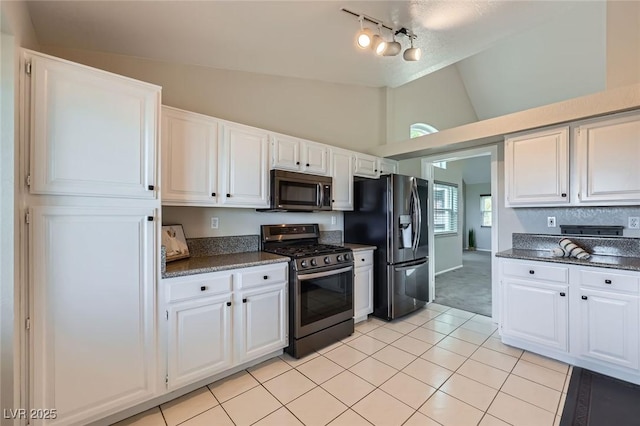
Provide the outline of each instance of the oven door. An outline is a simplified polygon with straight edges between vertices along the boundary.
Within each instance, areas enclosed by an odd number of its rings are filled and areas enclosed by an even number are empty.
[[[295,283],[295,293],[294,307],[295,305],[294,338],[300,338],[347,320],[353,317],[353,266],[305,274],[298,274]]]

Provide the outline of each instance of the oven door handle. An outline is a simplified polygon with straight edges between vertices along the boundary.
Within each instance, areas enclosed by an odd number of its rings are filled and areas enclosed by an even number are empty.
[[[349,266],[344,268],[323,272],[307,274],[298,274],[298,280],[303,281],[322,277],[326,277],[343,273],[353,270],[353,266]]]

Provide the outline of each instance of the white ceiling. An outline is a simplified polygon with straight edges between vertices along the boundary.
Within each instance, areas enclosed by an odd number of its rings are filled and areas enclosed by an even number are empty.
[[[36,33],[40,44],[114,53],[172,62],[193,64],[211,67],[374,87],[396,87],[482,51],[500,40],[539,25],[556,15],[571,9],[581,2],[553,1],[448,0],[444,1],[299,1],[29,1],[28,6]],[[376,57],[372,52],[358,50],[354,44],[354,36],[359,27],[357,19],[341,11],[342,7],[373,17],[394,28],[407,27],[418,35],[416,45],[423,49],[423,59],[418,62],[406,62],[400,57]],[[402,46],[407,47],[407,39],[401,38]]]

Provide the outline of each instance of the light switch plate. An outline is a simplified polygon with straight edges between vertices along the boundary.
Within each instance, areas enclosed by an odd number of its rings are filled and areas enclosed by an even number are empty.
[[[631,229],[640,229],[640,218],[638,217],[628,217],[628,228]]]
[[[212,217],[211,220],[211,229],[218,229],[219,223],[219,218],[217,217]]]

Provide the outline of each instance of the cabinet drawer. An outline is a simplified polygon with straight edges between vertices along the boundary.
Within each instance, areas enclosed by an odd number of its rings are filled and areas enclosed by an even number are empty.
[[[373,263],[373,250],[368,250],[362,251],[353,252],[354,266],[355,268],[372,265]]]
[[[239,288],[244,289],[257,286],[279,283],[286,282],[288,279],[288,263],[280,263],[272,266],[263,266],[251,268],[247,268],[238,273],[239,279]]]
[[[616,290],[631,293],[638,293],[638,278],[633,276],[619,274],[603,271],[580,270],[579,276],[581,286],[603,289]]]
[[[227,293],[231,293],[232,289],[232,273],[222,273],[220,274],[207,274],[191,277],[167,279],[162,282],[166,284],[166,297],[168,302],[172,302],[204,296],[208,296]]]
[[[538,280],[542,280],[566,283],[568,280],[568,268],[564,267],[560,267],[541,265],[537,263],[526,263],[504,262],[503,265],[503,274],[518,277]]]

